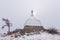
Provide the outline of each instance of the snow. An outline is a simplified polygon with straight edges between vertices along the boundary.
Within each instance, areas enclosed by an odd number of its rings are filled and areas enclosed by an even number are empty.
[[[60,40],[60,35],[55,34],[53,35],[45,32],[41,32],[40,34],[29,35],[29,36],[26,35],[15,38],[15,37],[8,36],[4,37],[0,37],[0,40]]]

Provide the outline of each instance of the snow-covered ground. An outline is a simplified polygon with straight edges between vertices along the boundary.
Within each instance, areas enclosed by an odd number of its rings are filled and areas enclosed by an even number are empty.
[[[40,34],[29,35],[29,36],[26,35],[15,38],[15,37],[8,36],[4,37],[0,37],[0,40],[60,40],[60,35],[54,34],[56,35],[49,34],[45,32],[41,32]]]

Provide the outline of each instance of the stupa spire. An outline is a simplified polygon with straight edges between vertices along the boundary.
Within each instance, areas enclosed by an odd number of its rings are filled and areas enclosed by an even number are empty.
[[[31,16],[35,16],[33,14],[33,10],[31,10]]]

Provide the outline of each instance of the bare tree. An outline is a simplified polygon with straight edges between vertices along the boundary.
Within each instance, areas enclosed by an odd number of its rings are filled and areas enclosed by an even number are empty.
[[[2,29],[4,29],[4,27],[8,27],[8,33],[10,33],[10,27],[12,26],[12,22],[11,24],[10,21],[8,19],[2,18],[2,19],[5,23],[6,24],[2,26]]]

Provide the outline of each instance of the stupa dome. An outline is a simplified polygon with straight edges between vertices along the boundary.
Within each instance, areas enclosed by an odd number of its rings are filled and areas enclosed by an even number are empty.
[[[41,22],[39,21],[41,20],[36,19],[38,18],[35,18],[33,14],[34,14],[33,9],[31,12],[31,15],[28,19],[25,24],[26,27],[26,25],[33,26],[42,26]]]

